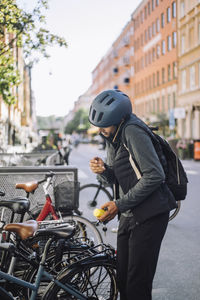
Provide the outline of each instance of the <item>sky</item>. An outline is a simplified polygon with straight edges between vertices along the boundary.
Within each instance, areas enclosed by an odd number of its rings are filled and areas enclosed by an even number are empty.
[[[47,116],[52,115],[59,116],[63,116],[67,115],[74,105],[79,96],[85,93],[92,83],[92,72],[101,59],[110,48],[125,26],[130,19],[132,13],[142,0],[49,0],[49,9],[45,13],[47,21],[47,28],[53,33],[65,38],[68,44],[68,49],[56,47],[50,48],[48,52],[52,56],[48,59],[41,59],[39,63],[33,67],[32,74],[32,87],[36,101],[36,113],[40,116]]]

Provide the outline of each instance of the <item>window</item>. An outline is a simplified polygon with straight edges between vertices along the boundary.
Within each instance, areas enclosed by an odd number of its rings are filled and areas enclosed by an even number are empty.
[[[162,82],[164,85],[165,81],[165,68],[162,68]]]
[[[162,99],[162,110],[164,113],[165,109],[165,96],[163,94]]]
[[[171,51],[171,35],[167,37],[167,47],[168,51]]]
[[[189,30],[189,46],[191,49],[194,45],[194,27],[191,27]]]
[[[169,6],[167,9],[167,23],[170,23],[171,19],[171,11]]]
[[[146,5],[144,11],[145,16],[145,20],[147,17],[147,7]]]
[[[158,59],[160,55],[160,45],[157,45],[156,48],[156,53]]]
[[[153,88],[155,88],[155,73],[153,73]]]
[[[177,107],[176,106],[176,94],[177,93],[173,92],[173,108]]]
[[[175,0],[172,4],[172,18],[176,18],[176,3]]]
[[[160,32],[160,19],[158,17],[156,20],[156,29],[157,33]]]
[[[152,0],[152,12],[155,8],[155,0]]]
[[[161,27],[164,28],[164,13],[162,13],[161,16]]]
[[[181,87],[183,93],[186,89],[186,70],[183,70],[181,73]]]
[[[157,86],[161,85],[160,84],[160,75],[158,70],[157,72]]]
[[[144,20],[144,14],[142,10],[140,13],[140,20],[142,24]]]
[[[144,42],[143,38],[143,34],[141,34],[140,39],[141,46],[143,46]]]
[[[163,40],[162,43],[162,55],[166,54],[165,53],[165,40]]]
[[[149,64],[153,63],[152,62],[152,52],[150,50],[148,54],[149,58]]]
[[[191,66],[193,67],[190,67],[190,88],[192,91],[195,87],[195,66]]]
[[[182,0],[180,4],[180,14],[181,18],[184,17],[185,13],[185,2],[186,1]]]
[[[177,43],[177,34],[178,33],[174,32],[172,34],[172,44],[173,48],[175,48]]]
[[[155,112],[155,99],[151,100],[153,101],[153,112]]]
[[[168,110],[170,110],[171,105],[170,104],[171,100],[171,96],[172,95],[168,94]]]
[[[198,25],[198,41],[200,45],[200,22]]]
[[[152,55],[153,61],[154,61],[156,57],[155,53],[155,49],[154,47],[152,51]]]
[[[198,63],[198,74],[199,72],[198,76],[199,86],[200,88],[200,63]]]
[[[172,80],[171,79],[171,65],[169,63],[168,68],[168,81]]]
[[[149,41],[152,37],[152,27],[150,25],[148,28],[148,35]]]
[[[184,54],[185,52],[185,36],[186,35],[182,34],[181,39],[181,54]]]
[[[148,80],[149,82],[149,87],[151,90],[152,86],[152,82],[151,77],[150,75]]]
[[[160,99],[158,98],[156,99],[157,105],[157,112],[160,112]]]
[[[148,33],[146,29],[145,31],[145,42],[149,41],[148,40]]]
[[[151,6],[149,1],[148,3],[148,13],[150,16],[151,12]]]
[[[156,6],[160,5],[159,4],[159,0],[156,0]]]
[[[176,79],[177,77],[177,62],[173,62],[173,79]]]
[[[156,33],[156,26],[154,22],[152,24],[152,35],[154,36]]]

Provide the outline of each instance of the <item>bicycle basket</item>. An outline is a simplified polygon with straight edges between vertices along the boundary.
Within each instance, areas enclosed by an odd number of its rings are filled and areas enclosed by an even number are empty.
[[[65,181],[55,186],[54,189],[55,207],[62,212],[65,212],[77,209],[79,206],[79,190],[80,184],[79,182],[69,181]]]

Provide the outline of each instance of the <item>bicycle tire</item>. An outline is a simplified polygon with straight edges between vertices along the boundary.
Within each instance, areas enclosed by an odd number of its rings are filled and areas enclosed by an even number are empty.
[[[116,278],[115,265],[107,262],[104,260],[95,259],[85,264],[81,264],[78,266],[72,267],[67,269],[58,276],[57,279],[64,284],[67,283],[71,285],[79,291],[89,299],[104,300],[116,300],[118,293],[117,289]],[[74,296],[72,296],[54,283],[52,281],[47,288],[46,292],[44,295],[43,299],[46,300],[66,299],[70,300],[79,299]]]
[[[6,290],[1,287],[0,288],[0,299],[7,300],[14,300],[14,299]]]
[[[177,201],[176,204],[177,202],[177,208],[170,213],[169,220],[170,221],[175,218],[178,213],[179,213],[181,205],[181,201]]]
[[[80,246],[80,249],[68,250],[65,249],[63,252],[62,261],[56,264],[57,265],[54,264],[55,260],[55,253],[50,253],[46,261],[46,270],[53,275],[56,275],[65,268],[67,264],[67,260],[72,256],[76,255],[83,251]],[[30,267],[26,272],[25,276],[22,278],[26,281],[31,283],[35,283],[36,278],[38,270],[38,268]],[[37,295],[37,299],[42,299],[42,296],[46,290],[46,289],[49,284],[49,280],[45,279],[42,278],[41,280],[39,289]],[[25,299],[30,299],[31,293],[33,292],[29,289],[26,289],[24,295]]]
[[[68,215],[62,217],[63,221],[68,223],[76,227],[77,229],[77,233],[76,237],[81,239],[81,240],[85,242],[89,242],[92,245],[97,245],[103,243],[103,239],[101,234],[95,225],[89,220],[84,217],[75,215]],[[80,227],[80,231],[79,229]]]
[[[80,211],[87,213],[87,210],[85,209],[85,205],[87,202],[87,208],[92,209],[93,209],[98,205],[99,207],[106,202],[114,200],[110,192],[104,187],[99,184],[91,183],[93,184],[87,184],[80,187],[79,194],[79,207]],[[89,201],[88,199],[89,197]]]

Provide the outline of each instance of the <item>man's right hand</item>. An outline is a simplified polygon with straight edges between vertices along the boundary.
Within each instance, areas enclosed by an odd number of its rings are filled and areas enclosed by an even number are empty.
[[[104,163],[102,159],[98,157],[94,157],[94,158],[90,160],[90,169],[91,169],[93,173],[100,174],[105,170],[105,168]]]

